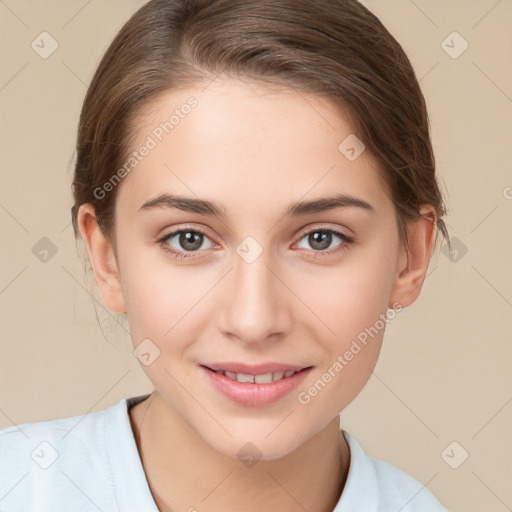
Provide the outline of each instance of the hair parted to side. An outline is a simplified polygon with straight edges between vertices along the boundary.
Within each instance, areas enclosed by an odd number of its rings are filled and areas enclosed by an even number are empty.
[[[80,237],[76,216],[80,205],[88,203],[93,206],[98,224],[115,249],[114,212],[117,187],[99,199],[93,192],[108,181],[124,163],[130,150],[134,122],[148,101],[163,91],[207,84],[219,76],[278,86],[316,94],[328,99],[350,117],[357,135],[379,162],[379,175],[395,206],[400,240],[407,246],[406,221],[418,218],[421,204],[430,204],[436,209],[436,241],[439,230],[449,244],[449,235],[443,219],[446,210],[435,172],[435,161],[429,130],[429,119],[423,94],[409,60],[400,45],[374,14],[355,0],[150,0],[137,11],[120,30],[102,58],[86,94],[79,121],[74,178],[72,186],[74,201],[72,218],[75,236]]]

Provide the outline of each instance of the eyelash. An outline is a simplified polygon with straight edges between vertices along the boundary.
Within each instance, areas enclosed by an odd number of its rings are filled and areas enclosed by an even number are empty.
[[[159,243],[163,250],[171,254],[176,258],[184,259],[196,257],[195,254],[203,251],[178,251],[168,245],[167,241],[178,234],[185,232],[190,232],[200,234],[209,239],[208,235],[200,229],[189,227],[184,227],[167,234],[160,238],[157,242]],[[302,234],[299,241],[312,233],[319,232],[325,232],[333,234],[339,237],[343,243],[336,249],[328,251],[322,250],[312,250],[314,254],[314,258],[318,256],[323,257],[331,256],[347,249],[350,244],[354,243],[354,239],[351,237],[341,232],[331,228],[316,227]]]

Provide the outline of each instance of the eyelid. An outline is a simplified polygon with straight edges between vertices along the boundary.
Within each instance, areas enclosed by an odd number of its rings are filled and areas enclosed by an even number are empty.
[[[340,228],[336,228],[329,226],[320,224],[305,228],[299,232],[297,240],[292,244],[294,245],[301,241],[306,236],[317,231],[326,231],[332,233],[343,241],[337,248],[323,251],[305,250],[311,253],[315,256],[328,256],[344,250],[355,241],[354,237],[343,232]],[[184,231],[191,231],[201,234],[210,240],[214,246],[219,246],[208,233],[206,229],[201,228],[191,225],[181,225],[160,236],[157,241],[161,246],[165,245],[169,239]],[[168,243],[164,250],[173,254],[177,257],[188,257],[192,258],[197,257],[206,250],[191,251],[179,250],[172,248]]]
[[[350,234],[344,232],[341,227],[333,227],[329,225],[320,223],[304,229],[299,232],[299,240],[303,238],[304,236],[316,231],[328,231],[332,232],[337,233],[342,236],[353,241],[354,240],[353,236],[349,235]]]
[[[166,239],[180,232],[188,230],[200,233],[207,237],[216,244],[214,241],[212,236],[207,232],[206,228],[196,226],[189,224],[184,224],[165,232],[157,238],[160,240],[164,238]],[[305,236],[316,230],[323,230],[335,232],[352,241],[354,237],[344,232],[339,228],[324,224],[318,224],[300,230],[296,237],[298,237],[297,241],[301,240]]]
[[[163,231],[161,235],[157,236],[159,240],[166,239],[179,233],[185,231],[191,231],[199,233],[210,239],[214,244],[219,245],[214,241],[214,237],[209,234],[209,230],[207,228],[199,227],[192,225],[188,224],[184,224],[177,227],[170,228],[169,231]]]
[[[342,229],[323,225],[317,225],[301,231],[297,241],[294,245],[300,242],[304,238],[310,234],[316,232],[320,232],[322,231],[331,233],[340,239],[342,242],[333,249],[323,250],[303,249],[314,258],[326,258],[341,254],[346,250],[348,250],[356,241],[354,237],[345,233]]]

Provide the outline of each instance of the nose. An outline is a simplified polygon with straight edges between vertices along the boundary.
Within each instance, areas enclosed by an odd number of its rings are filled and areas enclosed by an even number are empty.
[[[248,262],[235,253],[233,260],[233,268],[225,281],[222,291],[224,295],[222,302],[223,307],[219,317],[220,327],[224,334],[234,336],[246,344],[255,344],[263,342],[278,335],[282,337],[290,330],[292,323],[292,317],[290,309],[291,293],[283,283],[274,269],[266,251],[263,251],[255,261]]]

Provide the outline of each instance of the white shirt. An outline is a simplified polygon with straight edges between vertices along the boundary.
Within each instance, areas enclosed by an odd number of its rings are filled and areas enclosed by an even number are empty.
[[[128,408],[150,396],[141,395],[122,400],[105,410],[81,416],[29,423],[9,427],[0,431],[0,512],[158,512],[147,482],[129,419]],[[426,487],[405,472],[386,462],[367,456],[361,447],[347,431],[342,430],[350,448],[351,458],[347,480],[340,499],[333,512],[448,512]],[[201,512],[199,496],[197,503],[189,504]]]

